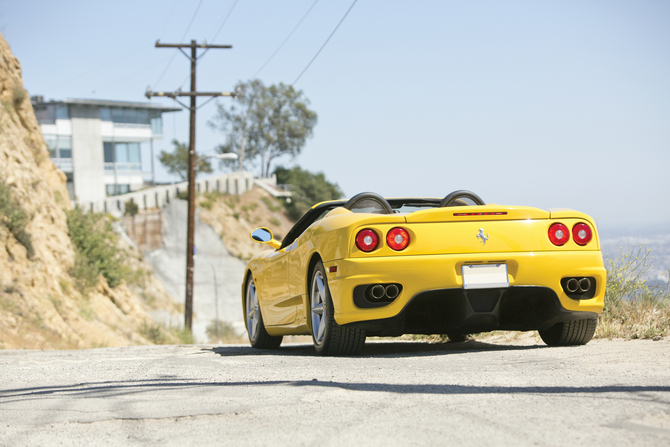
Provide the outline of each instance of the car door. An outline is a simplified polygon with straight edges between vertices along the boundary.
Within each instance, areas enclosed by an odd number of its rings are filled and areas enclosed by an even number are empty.
[[[259,270],[255,272],[254,279],[257,285],[257,291],[262,305],[263,317],[265,324],[269,326],[278,325],[289,324],[294,321],[296,313],[296,306],[290,302],[288,279],[288,252],[284,249],[272,252],[264,258],[263,267]]]

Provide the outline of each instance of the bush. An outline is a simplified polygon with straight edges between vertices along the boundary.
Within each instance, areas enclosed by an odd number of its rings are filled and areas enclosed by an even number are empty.
[[[629,246],[627,251],[622,251],[618,257],[609,260],[606,266],[607,272],[607,287],[605,295],[605,305],[596,334],[601,337],[646,338],[653,338],[667,336],[670,332],[670,283],[666,282],[670,275],[669,271],[665,282],[649,283],[647,279],[653,268],[650,252],[643,243],[638,246]]]
[[[125,214],[127,215],[134,216],[138,214],[139,210],[139,208],[137,204],[131,199],[131,200],[125,202]]]
[[[115,287],[119,285],[126,272],[122,264],[122,254],[117,244],[117,235],[113,230],[110,222],[100,213],[86,213],[80,207],[76,207],[67,213],[68,234],[75,248],[76,254],[75,264],[72,274],[77,280],[80,289],[84,290],[93,286],[97,283],[99,274],[103,276],[107,281],[110,287]]]
[[[32,244],[31,236],[24,230],[29,221],[29,219],[26,213],[12,196],[9,186],[2,180],[0,180],[0,223],[6,227],[18,242],[22,244],[26,249],[28,258],[31,259],[34,255],[34,248]]]
[[[290,184],[293,195],[285,202],[285,206],[288,217],[294,220],[298,220],[303,214],[315,204],[323,201],[339,199],[343,194],[341,190],[337,184],[328,182],[322,172],[314,173],[304,170],[297,166],[291,169],[287,169],[280,166],[275,169],[278,184]]]

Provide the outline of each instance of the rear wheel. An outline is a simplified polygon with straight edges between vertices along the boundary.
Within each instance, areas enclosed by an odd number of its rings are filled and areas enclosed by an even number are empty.
[[[557,323],[547,329],[542,329],[538,331],[541,338],[548,346],[564,346],[583,345],[589,342],[594,336],[597,324],[597,319],[586,319]]]
[[[340,326],[334,319],[334,309],[323,264],[319,261],[313,271],[310,283],[310,302],[313,344],[318,355],[352,355],[359,354],[364,347],[366,335],[365,330]]]
[[[249,340],[252,347],[260,349],[276,349],[280,346],[283,336],[270,336],[265,329],[254,281],[250,275],[245,289],[245,301],[246,323]]]

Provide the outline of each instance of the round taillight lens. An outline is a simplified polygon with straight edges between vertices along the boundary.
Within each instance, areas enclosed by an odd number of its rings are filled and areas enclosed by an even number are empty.
[[[366,252],[370,252],[377,248],[379,240],[376,233],[372,230],[368,229],[364,229],[359,232],[356,237],[355,242],[357,247],[362,251]]]
[[[394,250],[399,251],[404,249],[408,246],[410,239],[408,232],[403,228],[397,227],[390,230],[387,235],[386,239],[388,246]]]
[[[583,223],[578,223],[573,227],[572,231],[573,239],[578,245],[583,246],[587,244],[591,241],[592,237],[592,232],[590,228],[587,224]]]
[[[550,226],[548,233],[549,238],[553,244],[557,246],[561,246],[565,244],[569,239],[570,234],[568,228],[564,225],[560,223],[555,223]]]

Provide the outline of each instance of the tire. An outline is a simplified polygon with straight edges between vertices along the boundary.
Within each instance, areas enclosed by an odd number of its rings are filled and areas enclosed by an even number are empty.
[[[283,336],[272,336],[268,334],[265,328],[256,290],[254,281],[250,274],[247,280],[245,291],[245,319],[249,341],[253,348],[262,349],[278,349],[282,341]]]
[[[334,320],[334,309],[327,281],[327,277],[322,262],[318,261],[314,268],[310,280],[310,290],[311,329],[314,346],[317,354],[322,356],[353,355],[359,354],[364,347],[366,336],[365,330],[341,326]]]
[[[557,323],[547,329],[542,329],[538,331],[541,338],[548,346],[567,346],[584,345],[590,341],[594,336],[597,324],[597,319],[583,319],[566,322]]]

